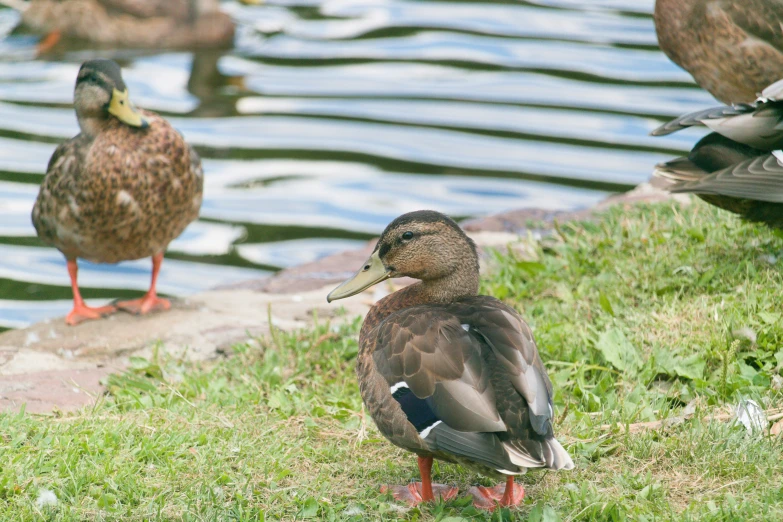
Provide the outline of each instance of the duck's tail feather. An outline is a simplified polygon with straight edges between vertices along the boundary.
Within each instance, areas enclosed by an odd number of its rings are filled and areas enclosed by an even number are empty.
[[[460,458],[464,458],[496,470],[504,475],[516,475],[524,473],[530,468],[570,469],[574,467],[572,459],[556,439],[550,438],[543,440],[509,440],[503,441],[494,433],[478,432],[459,432],[442,423],[438,423],[424,439],[432,450],[445,452]]]
[[[680,157],[667,162],[661,163],[656,165],[653,172],[654,176],[677,182],[682,182],[695,181],[709,174],[686,157]]]
[[[445,452],[460,458],[464,458],[496,470],[504,474],[513,475],[524,473],[524,469],[520,470],[510,459],[505,446],[494,433],[478,432],[460,432],[451,428],[443,422],[434,427],[425,439],[427,443],[433,450]]]
[[[543,441],[528,440],[522,441],[507,441],[503,443],[508,453],[511,461],[518,466],[527,468],[546,467],[552,469],[558,470],[562,469],[569,470],[574,468],[574,464],[571,458],[567,452],[555,438],[549,438]]]
[[[685,114],[658,127],[649,133],[652,136],[662,136],[670,134],[689,127],[705,125],[705,122],[724,120],[731,117],[754,112],[759,107],[759,103],[752,103],[748,104],[738,104],[734,105],[713,107]]]

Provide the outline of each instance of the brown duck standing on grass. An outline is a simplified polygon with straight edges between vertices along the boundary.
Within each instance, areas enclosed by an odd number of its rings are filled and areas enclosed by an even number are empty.
[[[431,468],[434,458],[470,466],[489,476],[502,477],[505,483],[493,488],[473,487],[470,491],[476,507],[517,506],[525,496],[522,486],[514,483],[514,476],[533,468],[572,469],[574,463],[553,435],[553,390],[530,330],[516,311],[491,296],[479,295],[479,264],[475,245],[452,219],[433,211],[417,211],[400,216],[387,226],[364,267],[328,295],[328,302],[354,295],[390,277],[410,276],[421,281],[386,297],[372,307],[361,328],[357,370],[362,398],[381,433],[394,444],[418,455],[421,482],[404,486],[384,486],[381,491],[390,491],[395,498],[413,505],[440,497],[447,500],[457,495],[457,488],[431,483]]]
[[[49,51],[62,37],[72,38],[97,44],[123,47],[160,49],[165,48],[192,49],[197,48],[232,47],[236,26],[229,15],[221,11],[219,0],[0,0],[0,4],[14,8],[21,13],[23,25],[36,32],[47,35],[38,47],[41,52]],[[239,0],[247,4],[258,4],[261,0]]]
[[[692,193],[711,204],[738,214],[750,221],[764,223],[774,228],[783,228],[783,149],[783,98],[783,81],[779,81],[763,90],[760,97],[753,103],[716,107],[687,114],[663,125],[651,133],[656,136],[665,135],[692,126],[704,125],[715,131],[699,141],[688,155],[656,166],[655,175],[676,182],[667,189],[674,193]]]
[[[137,109],[132,105],[118,65],[110,60],[101,59],[85,62],[79,70],[75,86],[74,105],[81,133],[58,146],[51,158],[32,212],[32,220],[39,237],[44,243],[55,246],[66,258],[74,296],[74,307],[65,320],[72,325],[114,312],[118,308],[138,314],[170,308],[170,302],[156,295],[157,278],[167,245],[198,217],[202,200],[203,176],[200,158],[169,123],[155,113]],[[145,297],[98,308],[88,307],[81,297],[77,282],[77,257],[98,263],[115,263],[152,256],[153,264],[151,286]]]
[[[783,0],[656,0],[654,17],[659,46],[669,58],[690,73],[699,85],[723,103],[730,104],[752,102],[761,90],[783,77]]]

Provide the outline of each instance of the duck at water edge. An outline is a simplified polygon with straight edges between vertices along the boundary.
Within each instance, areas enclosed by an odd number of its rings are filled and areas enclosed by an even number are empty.
[[[199,156],[166,120],[154,113],[138,109],[132,105],[119,66],[111,60],[100,59],[85,62],[79,70],[75,86],[74,105],[81,133],[57,147],[51,158],[32,212],[32,220],[39,238],[46,244],[54,246],[65,256],[73,290],[74,306],[65,321],[71,325],[113,313],[119,308],[137,314],[170,308],[170,302],[156,295],[156,283],[166,247],[198,216],[202,201],[203,173]],[[139,299],[96,308],[87,306],[81,296],[77,281],[77,258],[97,263],[115,263],[152,256],[153,265],[151,285],[146,295]]]

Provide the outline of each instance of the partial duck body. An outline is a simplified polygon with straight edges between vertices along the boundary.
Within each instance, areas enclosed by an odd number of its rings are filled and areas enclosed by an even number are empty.
[[[675,181],[667,190],[676,193],[693,193],[709,203],[737,214],[750,221],[764,223],[774,228],[783,228],[783,135],[783,81],[778,81],[763,90],[760,97],[751,103],[716,107],[687,114],[663,125],[651,133],[656,136],[665,135],[688,127],[703,125],[714,131],[699,141],[688,155],[656,166],[655,175]]]

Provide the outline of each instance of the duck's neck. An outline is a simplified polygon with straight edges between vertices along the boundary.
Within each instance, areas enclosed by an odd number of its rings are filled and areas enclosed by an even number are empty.
[[[393,313],[405,308],[419,305],[432,304],[447,304],[468,297],[477,295],[479,288],[479,273],[477,265],[471,263],[444,277],[433,280],[421,281],[396,292],[378,301],[369,311],[362,326],[360,337],[364,337],[387,317]]]
[[[77,111],[77,118],[82,134],[94,138],[111,125],[111,117],[103,114],[79,114]]]

